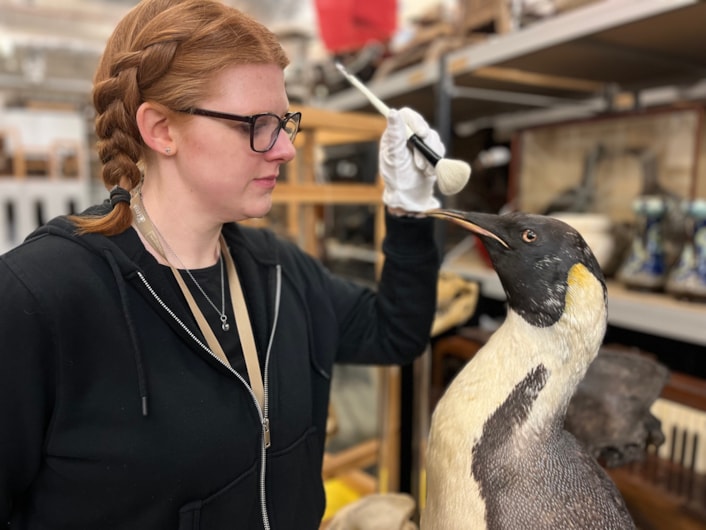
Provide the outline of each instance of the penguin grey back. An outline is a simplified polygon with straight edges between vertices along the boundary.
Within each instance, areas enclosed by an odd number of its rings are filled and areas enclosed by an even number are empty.
[[[518,455],[514,439],[521,432],[519,428],[530,414],[536,398],[546,383],[549,374],[543,366],[538,366],[525,377],[484,425],[481,437],[472,450],[472,473],[479,483],[481,496],[484,500],[486,524],[488,529],[592,529],[596,530],[634,528],[630,516],[614,484],[595,460],[570,433],[563,431],[561,425],[553,424],[544,437],[540,437],[533,443],[522,446],[523,453]]]

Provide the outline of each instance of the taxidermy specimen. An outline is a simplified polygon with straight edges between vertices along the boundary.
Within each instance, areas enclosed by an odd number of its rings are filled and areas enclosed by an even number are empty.
[[[507,295],[507,315],[503,323],[449,385],[433,412],[427,451],[427,497],[421,520],[421,530],[634,529],[634,525],[619,491],[595,458],[563,427],[569,401],[601,346],[607,323],[607,291],[602,271],[588,245],[577,231],[561,221],[549,217],[519,213],[497,215],[438,209],[425,212],[430,216],[451,221],[475,233],[482,240]]]

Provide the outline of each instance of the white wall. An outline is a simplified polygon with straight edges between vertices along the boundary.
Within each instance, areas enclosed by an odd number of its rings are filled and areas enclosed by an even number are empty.
[[[83,116],[75,112],[25,109],[0,109],[0,130],[17,131],[24,150],[48,150],[56,140],[65,140],[78,142],[86,147],[87,137],[86,122]],[[11,134],[10,139],[10,147],[14,150],[13,137]]]

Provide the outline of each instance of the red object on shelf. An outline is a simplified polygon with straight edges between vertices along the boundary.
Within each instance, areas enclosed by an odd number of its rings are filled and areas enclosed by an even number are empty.
[[[333,53],[343,53],[357,50],[372,42],[378,42],[387,43],[397,29],[397,0],[316,0],[315,5],[318,17],[320,37],[328,50]]]

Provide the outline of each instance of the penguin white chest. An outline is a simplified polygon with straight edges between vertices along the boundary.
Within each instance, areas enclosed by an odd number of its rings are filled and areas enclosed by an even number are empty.
[[[499,329],[468,365],[458,374],[446,390],[433,412],[427,455],[427,502],[423,512],[422,527],[426,530],[458,530],[470,528],[486,529],[486,492],[482,491],[484,481],[492,477],[483,476],[500,453],[499,447],[512,452],[511,458],[520,459],[525,443],[530,443],[535,435],[525,429],[533,430],[532,423],[527,419],[543,405],[537,402],[540,392],[545,388],[548,377],[547,368],[538,365],[536,352],[526,351],[523,363],[510,353],[524,341],[518,329],[534,332],[520,317],[508,315],[509,322]],[[514,442],[510,439],[510,433],[515,437]]]
[[[514,508],[498,507],[498,499],[507,498],[517,502],[519,508],[542,502],[541,495],[545,495],[564,478],[547,476],[542,471],[546,465],[561,466],[564,440],[562,427],[566,406],[599,347],[605,326],[605,309],[601,287],[594,278],[595,285],[586,292],[586,285],[580,286],[585,298],[576,301],[577,292],[568,292],[563,317],[552,326],[538,327],[530,324],[514,311],[509,311],[505,322],[450,384],[435,409],[432,418],[427,456],[427,497],[422,519],[422,530],[450,530],[498,528],[497,516],[514,518],[518,515]],[[580,323],[589,326],[589,330],[576,328]]]

